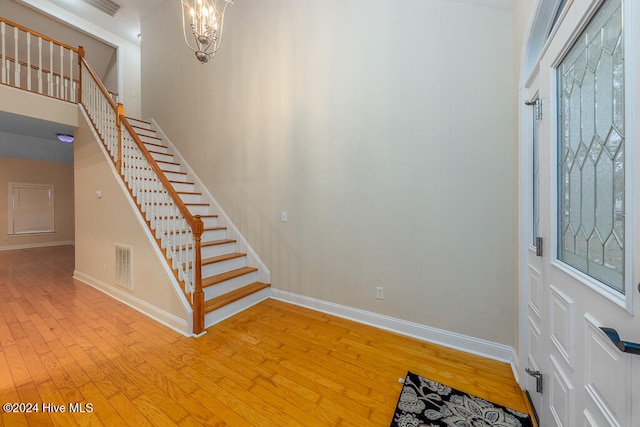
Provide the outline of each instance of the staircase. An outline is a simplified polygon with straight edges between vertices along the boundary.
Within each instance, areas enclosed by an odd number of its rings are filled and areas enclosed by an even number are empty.
[[[210,203],[199,189],[198,185],[182,165],[177,161],[172,149],[167,142],[162,139],[149,122],[131,118],[126,119],[158,165],[191,214],[200,216],[203,223],[203,231],[201,237],[201,275],[204,298],[204,327],[206,328],[268,297],[270,285],[258,280],[258,267],[249,265],[249,259],[246,253],[238,252],[238,243],[224,225]],[[173,233],[181,233],[181,230],[174,230]],[[193,244],[188,248],[193,251]]]
[[[2,54],[0,84],[82,105],[83,109],[115,170],[125,184],[192,309],[193,314],[192,333],[199,336],[208,327],[248,307],[269,296],[269,272],[206,190],[188,166],[184,167],[176,160],[181,158],[170,142],[163,140],[148,122],[126,118],[123,105],[116,102],[84,57],[84,49],[72,47],[0,17]],[[12,44],[15,59],[5,55],[4,44]],[[43,65],[59,64],[54,72]],[[35,47],[31,50],[31,39]]]

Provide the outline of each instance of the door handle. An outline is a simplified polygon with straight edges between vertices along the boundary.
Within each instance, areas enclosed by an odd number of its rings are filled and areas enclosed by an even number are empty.
[[[599,327],[607,336],[617,348],[623,352],[633,354],[640,355],[640,344],[638,343],[629,342],[620,340],[619,334],[615,329],[611,328],[603,327]]]

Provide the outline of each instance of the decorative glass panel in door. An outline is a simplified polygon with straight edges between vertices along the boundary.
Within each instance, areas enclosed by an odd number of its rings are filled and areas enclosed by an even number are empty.
[[[591,21],[578,38],[558,68],[559,115],[558,168],[558,213],[559,217],[558,238],[558,258],[565,263],[624,294],[624,235],[625,231],[624,214],[624,149],[625,143],[624,102],[624,68],[621,0],[609,0],[604,2]]]

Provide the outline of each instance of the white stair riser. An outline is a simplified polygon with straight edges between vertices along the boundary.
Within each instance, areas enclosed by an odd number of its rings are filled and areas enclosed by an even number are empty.
[[[142,135],[138,134],[138,136],[143,142],[147,142],[158,145],[162,146],[166,146],[165,142],[164,144],[162,140],[162,139],[157,136],[155,136],[143,134]]]
[[[146,148],[149,150],[163,153],[167,153],[168,151],[167,147],[162,146],[158,145],[153,145],[157,142],[155,141],[146,141],[142,138],[141,138],[143,143],[144,143]]]
[[[151,123],[149,123],[127,117],[127,120],[134,130],[139,130],[136,128],[146,129],[151,130]]]
[[[171,172],[166,172],[165,174],[167,178],[171,181],[186,182],[187,178],[186,174]]]
[[[205,329],[248,308],[268,298],[270,294],[270,288],[266,288],[262,290],[221,308],[206,314],[205,319]]]
[[[218,221],[218,217],[216,216],[212,217],[202,217],[204,228],[206,228],[217,227],[219,223]]]
[[[195,215],[205,215],[209,214],[209,206],[207,205],[189,205],[187,207],[192,214]]]
[[[226,239],[226,229],[218,229],[216,230],[206,230],[202,233],[201,240],[201,241],[205,242],[209,242],[213,241],[222,240]]]
[[[252,272],[220,283],[215,285],[209,286],[204,289],[204,297],[205,301],[225,294],[232,291],[240,288],[256,281],[257,281],[257,272]]]
[[[158,165],[163,171],[168,172],[180,172],[181,170],[180,165],[178,164],[168,163],[162,162],[158,162]]]
[[[150,129],[143,129],[135,127],[134,129],[136,133],[139,137],[144,137],[142,136],[148,137],[152,137],[157,138],[158,136],[154,130]]]
[[[204,278],[220,274],[246,266],[246,255],[241,257],[235,258],[228,260],[205,265],[203,265],[202,270],[202,277]]]
[[[179,195],[181,199],[185,204],[192,203],[200,203],[202,202],[202,198],[201,194],[195,194],[181,193]]]
[[[174,188],[177,192],[191,192],[195,190],[194,185],[195,184],[187,183],[172,183],[172,184]]]
[[[175,160],[174,159],[173,155],[167,153],[163,153],[151,152],[151,156],[157,161],[169,162],[173,162]],[[155,150],[152,148],[150,148],[150,151],[161,151],[159,150]]]
[[[136,128],[151,129],[151,125],[150,123],[135,119],[127,117],[128,122],[133,126],[138,127]]]
[[[203,259],[222,255],[236,252],[236,246],[235,241],[231,243],[219,244],[203,247],[201,249],[201,255]]]

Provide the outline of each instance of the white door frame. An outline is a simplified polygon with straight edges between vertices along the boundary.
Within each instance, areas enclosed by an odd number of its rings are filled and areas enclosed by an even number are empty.
[[[525,107],[524,102],[531,97],[530,85],[539,73],[539,60],[546,50],[549,40],[545,41],[553,16],[551,9],[556,9],[560,0],[538,0],[534,11],[531,15],[522,55],[519,88],[519,195],[518,206],[520,222],[518,234],[518,274],[519,286],[518,365],[519,382],[524,389],[527,378],[524,370],[527,366],[528,342],[528,305],[530,288],[528,271],[529,267],[528,258],[531,239],[531,222],[529,217],[532,210],[531,197],[531,142],[532,128],[530,107]],[[626,130],[627,183],[625,195],[627,206],[639,207],[638,192],[638,185],[634,185],[639,176],[640,150],[634,147],[640,140],[640,121],[633,119],[640,110],[640,87],[633,71],[640,71],[640,44],[632,41],[640,38],[640,5],[635,1],[623,0],[624,6],[625,44],[628,55],[625,55],[626,90],[627,98],[625,102]],[[630,249],[636,249],[635,258],[639,258],[640,238],[637,227],[640,227],[640,214],[637,208],[626,223],[627,230],[626,237],[627,264],[625,273],[627,278],[626,289],[627,295],[626,308],[630,312],[635,300],[635,307],[638,312],[638,289],[636,285],[640,282],[640,261],[630,256]],[[556,239],[553,225],[547,248],[554,258],[556,250],[553,246]],[[640,331],[636,330],[633,336],[622,336],[623,340],[640,341]],[[634,372],[640,372],[640,357],[636,356],[632,362]],[[555,117],[554,109],[550,104],[544,111],[548,118]],[[640,408],[632,406],[632,419],[640,418]],[[570,8],[572,0],[569,1],[564,13]],[[592,4],[594,8],[602,2],[598,1]],[[640,392],[640,385],[636,385],[636,393]],[[637,25],[629,25],[632,21]]]

